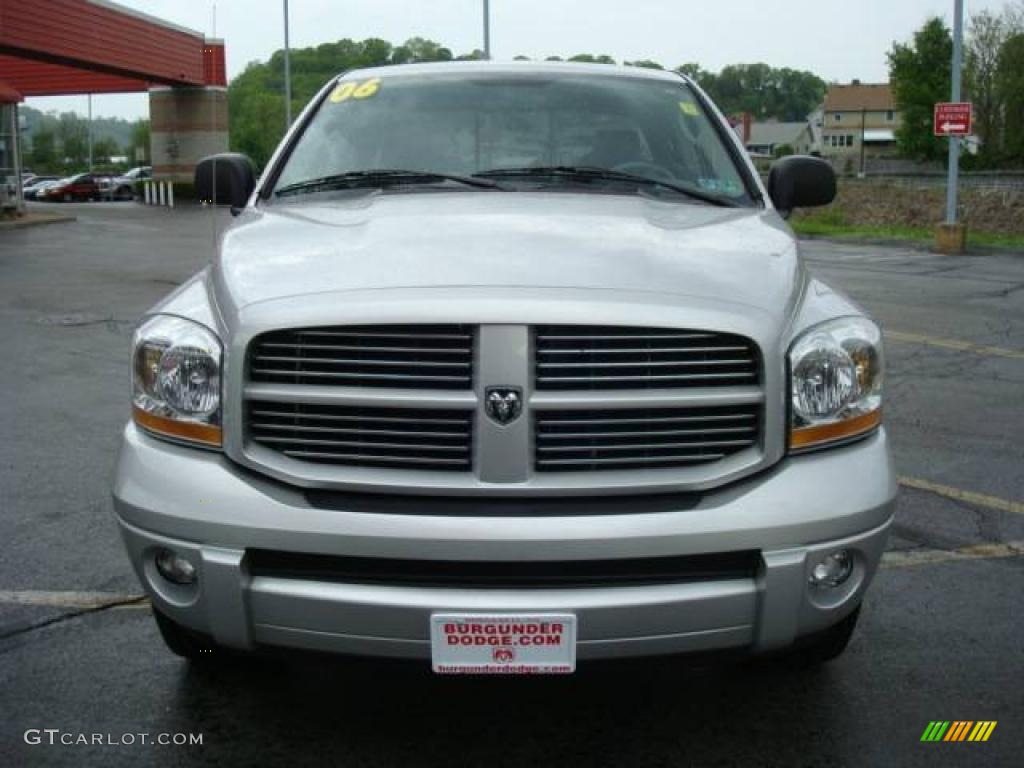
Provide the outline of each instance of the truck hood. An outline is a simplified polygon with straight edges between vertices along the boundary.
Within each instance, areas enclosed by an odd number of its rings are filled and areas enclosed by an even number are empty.
[[[794,239],[776,213],[760,209],[731,209],[635,196],[554,192],[466,192],[361,195],[355,198],[307,201],[248,209],[224,235],[214,273],[219,299],[238,311],[254,303],[329,292],[438,287],[588,289],[662,293],[751,306],[777,316],[791,307],[800,270]]]

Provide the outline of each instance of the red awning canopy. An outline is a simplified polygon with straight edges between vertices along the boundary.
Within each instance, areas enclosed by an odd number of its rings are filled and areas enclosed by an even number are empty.
[[[22,94],[15,90],[15,89],[0,82],[0,104],[20,103],[23,99]]]
[[[0,79],[24,96],[143,91],[154,85],[188,86],[225,85],[224,47],[221,41],[207,40],[202,34],[103,0],[1,0],[0,5]]]

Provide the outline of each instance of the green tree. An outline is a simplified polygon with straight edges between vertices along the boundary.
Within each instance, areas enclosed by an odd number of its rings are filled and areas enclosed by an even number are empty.
[[[996,88],[1004,108],[1004,126],[1006,159],[1015,166],[1024,166],[1024,91],[1024,33],[1018,33],[1006,40],[1000,51],[996,76]]]
[[[39,127],[32,136],[30,159],[31,168],[38,173],[51,172],[57,170],[59,164],[56,150],[55,133],[47,127]]]
[[[115,140],[109,137],[102,137],[94,141],[92,153],[94,164],[110,164],[111,158],[122,154],[121,149]]]
[[[581,53],[582,54],[577,54],[569,58],[569,62],[589,63],[610,64],[614,65],[616,62],[614,58],[606,54],[594,55],[593,54]]]
[[[146,118],[135,121],[132,126],[131,137],[129,145],[130,154],[129,161],[131,163],[141,162],[145,163],[149,160],[151,152],[150,135],[150,122]]]
[[[57,135],[60,141],[63,164],[72,170],[80,168],[86,161],[88,153],[88,127],[86,121],[74,113],[70,112],[60,113],[57,126]]]
[[[631,66],[651,69],[662,70],[665,68],[659,63],[652,60],[637,60],[639,61],[625,62],[626,66]]]
[[[931,18],[915,34],[911,44],[895,43],[888,55],[890,79],[896,103],[902,114],[902,122],[896,133],[898,147],[905,156],[920,160],[941,160],[947,153],[947,140],[933,136],[932,124],[935,103],[949,100],[951,89],[950,63],[952,56],[952,40],[950,31],[940,18]]]
[[[810,72],[785,68],[777,69],[763,63],[729,65],[722,69],[717,75],[703,70],[697,63],[687,63],[676,70],[694,79],[711,97],[726,114],[751,113],[757,120],[773,119],[792,122],[804,120],[823,100],[827,86],[823,80]]]
[[[1002,96],[996,84],[1000,54],[1009,34],[1006,17],[983,10],[971,16],[968,27],[968,34],[965,50],[966,65],[964,82],[967,98],[973,102],[975,114],[975,132],[982,140],[982,157],[990,161],[996,161],[1002,149],[1002,127],[1003,109]]]
[[[452,51],[435,42],[419,37],[415,37],[408,40],[402,45],[395,48],[391,56],[391,63],[396,64],[423,62],[452,61],[453,57]]]

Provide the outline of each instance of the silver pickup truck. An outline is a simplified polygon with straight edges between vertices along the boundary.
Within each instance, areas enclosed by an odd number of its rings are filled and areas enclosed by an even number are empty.
[[[882,417],[883,352],[880,331],[858,306],[808,273],[785,218],[795,207],[828,204],[837,186],[829,165],[810,157],[784,157],[763,185],[729,124],[694,83],[678,74],[608,66],[484,62],[401,66],[348,72],[333,80],[310,102],[257,180],[250,160],[232,153],[205,159],[195,173],[200,196],[237,213],[210,266],[153,308],[134,333],[132,417],[124,432],[113,492],[119,528],[169,648],[198,660],[225,649],[283,647],[429,660],[437,673],[571,673],[579,660],[724,649],[789,652],[811,661],[828,660],[845,649],[886,542],[897,488]]]

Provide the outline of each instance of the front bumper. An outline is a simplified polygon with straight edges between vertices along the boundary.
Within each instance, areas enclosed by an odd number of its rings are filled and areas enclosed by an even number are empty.
[[[766,472],[701,496],[699,502],[676,511],[636,512],[617,514],[532,517],[474,517],[415,514],[417,499],[409,498],[409,514],[381,514],[313,506],[303,492],[242,470],[221,455],[180,447],[151,438],[130,424],[126,429],[114,486],[114,500],[122,534],[138,576],[159,611],[229,647],[250,648],[263,644],[371,655],[429,658],[429,614],[436,612],[497,613],[571,612],[577,615],[579,659],[747,647],[757,652],[786,647],[797,638],[834,625],[858,606],[882,556],[895,504],[896,482],[884,430],[853,445],[788,459]],[[343,583],[251,574],[245,553],[254,548],[297,553],[414,560],[479,561],[594,561],[678,556],[758,550],[762,563],[752,578],[631,586],[524,589],[479,589]],[[843,586],[826,592],[810,587],[807,577],[817,557],[841,547],[853,551],[854,574]],[[155,552],[163,546],[187,556],[198,569],[197,586],[184,587],[166,582],[155,569]]]

